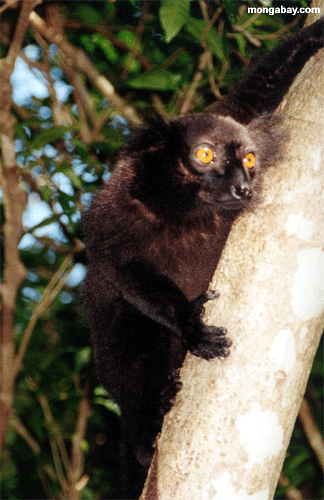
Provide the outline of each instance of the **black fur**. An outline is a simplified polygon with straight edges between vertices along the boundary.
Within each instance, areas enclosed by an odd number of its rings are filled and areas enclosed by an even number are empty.
[[[84,307],[90,324],[100,378],[110,394],[120,405],[129,448],[139,462],[140,484],[134,488],[139,493],[154,451],[155,439],[181,385],[178,373],[187,351],[205,359],[228,356],[231,342],[226,336],[226,329],[206,325],[202,320],[205,302],[218,296],[212,292],[206,292],[235,217],[255,196],[259,170],[274,162],[278,156],[280,138],[271,112],[278,106],[294,78],[304,64],[323,44],[323,19],[277,47],[246,74],[238,85],[219,107],[207,113],[186,116],[152,125],[141,131],[125,146],[109,181],[96,195],[83,220],[89,263],[89,268],[83,291]],[[207,146],[215,153],[209,164],[202,163],[195,154],[201,146]],[[255,165],[248,169],[244,159],[249,153],[255,156]]]

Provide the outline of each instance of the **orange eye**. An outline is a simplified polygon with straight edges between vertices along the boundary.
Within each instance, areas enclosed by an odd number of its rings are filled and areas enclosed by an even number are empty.
[[[243,163],[248,169],[252,169],[255,165],[255,157],[253,153],[249,153],[244,157],[243,162]]]
[[[210,148],[206,146],[202,146],[204,147],[200,147],[196,152],[196,156],[202,164],[209,164],[214,158],[214,151]]]

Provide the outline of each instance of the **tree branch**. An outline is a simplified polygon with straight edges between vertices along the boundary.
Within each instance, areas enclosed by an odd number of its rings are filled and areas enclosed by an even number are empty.
[[[132,123],[137,124],[141,123],[141,121],[134,109],[130,106],[126,104],[124,100],[117,94],[113,86],[109,80],[99,73],[96,68],[82,50],[75,49],[65,38],[62,34],[58,33],[53,27],[49,27],[39,15],[34,12],[30,13],[30,20],[31,24],[45,39],[59,47],[71,63],[76,65],[87,77],[93,84],[108,100],[115,107]]]
[[[14,132],[15,119],[11,113],[11,89],[10,78],[13,71],[16,59],[21,49],[25,33],[28,27],[30,13],[39,1],[35,0],[26,0],[22,5],[14,36],[6,58],[2,60],[0,68],[2,75],[0,100],[0,117],[1,143],[3,163],[0,179],[3,190],[5,221],[3,226],[4,240],[4,259],[5,263],[4,276],[4,281],[1,287],[2,311],[2,338],[1,361],[1,379],[2,383],[1,396],[1,425],[0,446],[2,445],[6,434],[8,419],[11,412],[15,377],[13,369],[15,352],[13,336],[13,321],[17,292],[26,275],[26,270],[21,261],[18,250],[18,245],[23,232],[22,221],[22,215],[27,199],[27,193],[20,187],[16,159]]]

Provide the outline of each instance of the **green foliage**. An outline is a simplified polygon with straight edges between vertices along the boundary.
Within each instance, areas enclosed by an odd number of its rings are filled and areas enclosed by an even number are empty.
[[[214,28],[209,28],[208,24],[206,21],[193,18],[190,18],[186,26],[187,31],[194,37],[196,38],[199,43],[203,41],[219,60],[224,61],[225,57],[222,45],[222,39]]]
[[[168,44],[180,31],[184,25],[188,22],[190,14],[190,0],[179,0],[175,3],[174,0],[164,0],[160,8],[159,15],[161,24],[164,30],[165,34],[165,40]]]
[[[205,19],[211,20],[220,4],[205,1],[206,13],[202,13],[199,2],[187,0],[167,0],[148,3],[136,0],[114,2],[81,1],[43,2],[36,10],[46,23],[51,18],[53,5],[59,12],[62,32],[76,53],[74,58],[34,30],[27,33],[24,45],[24,55],[37,77],[43,93],[29,84],[30,73],[25,73],[23,79],[11,79],[14,90],[19,88],[21,100],[13,106],[18,174],[28,197],[24,218],[24,233],[19,246],[21,259],[29,272],[19,291],[15,316],[14,339],[18,350],[30,329],[31,336],[15,386],[14,409],[2,458],[2,499],[70,498],[63,492],[60,471],[67,472],[62,445],[70,458],[77,433],[81,404],[86,398],[91,404],[91,412],[86,420],[86,430],[80,445],[84,460],[84,473],[90,476],[79,497],[84,499],[119,498],[122,479],[121,451],[122,447],[119,409],[99,384],[94,366],[88,331],[82,313],[80,294],[87,261],[82,246],[81,212],[88,206],[92,195],[109,175],[118,152],[129,135],[132,124],[123,112],[129,105],[141,116],[157,112],[171,117],[179,114],[199,68],[201,76],[190,98],[188,111],[201,111],[217,99],[210,80],[224,95],[238,79],[249,62],[259,52],[252,40],[261,41],[264,50],[281,41],[275,34],[293,18],[262,15],[252,20],[245,9],[250,2],[222,0],[223,8],[213,25]],[[319,467],[301,428],[297,424],[283,472],[295,486],[307,487],[313,498],[320,498],[322,493]],[[124,104],[124,109],[113,104],[77,62],[80,50],[101,75],[107,78]],[[322,361],[318,355],[314,365],[308,396],[320,426],[319,402],[323,396]],[[2,12],[4,33],[12,33],[17,23],[18,7]],[[8,53],[10,36],[1,38],[0,53],[3,58]],[[208,50],[211,54],[212,67],[201,65],[201,57]],[[245,24],[245,32],[234,29]]]
[[[176,90],[179,86],[179,84],[182,79],[181,74],[173,74],[169,71],[161,69],[156,69],[151,72],[140,74],[128,80],[128,85],[136,89],[156,90],[165,91]]]
[[[234,24],[236,21],[239,14],[239,2],[234,2],[231,0],[222,0],[222,4],[224,7],[226,11],[226,13],[231,23]]]

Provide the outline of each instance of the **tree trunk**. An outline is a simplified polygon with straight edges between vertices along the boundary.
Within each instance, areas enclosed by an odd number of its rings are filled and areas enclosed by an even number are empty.
[[[141,499],[232,500],[263,500],[272,499],[323,328],[324,308],[324,170],[323,166],[324,136],[323,55],[321,50],[305,67],[295,81],[280,110],[284,115],[283,129],[288,131],[291,137],[286,142],[284,161],[267,171],[263,178],[262,199],[255,211],[242,214],[234,224],[211,287],[220,290],[221,296],[217,302],[208,304],[205,320],[210,324],[227,327],[233,343],[231,356],[224,361],[218,360],[206,361],[188,354],[181,374],[183,388],[178,395],[176,405],[166,417],[158,446]]]

